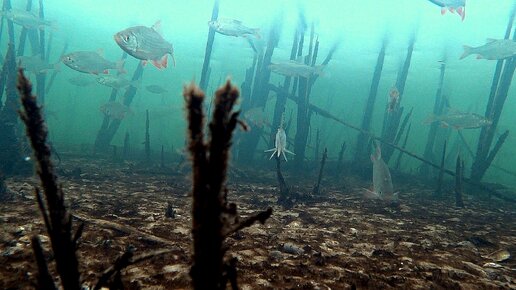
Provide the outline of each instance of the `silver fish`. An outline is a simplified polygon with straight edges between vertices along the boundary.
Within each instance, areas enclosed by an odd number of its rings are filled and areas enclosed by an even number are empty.
[[[122,77],[118,76],[108,75],[104,75],[106,76],[100,76],[95,79],[98,83],[118,90],[121,89],[131,86],[138,88],[138,81],[131,81]]]
[[[453,112],[445,115],[437,116],[432,115],[424,122],[428,124],[435,122],[440,122],[443,127],[451,127],[458,130],[465,129],[473,129],[480,128],[486,126],[490,126],[492,123],[492,121],[478,114],[472,113]]]
[[[121,73],[125,73],[125,70],[123,68],[124,61],[114,62],[107,60],[98,52],[92,51],[77,51],[64,55],[62,58],[62,62],[70,68],[80,72],[94,74],[105,73],[107,74],[109,69],[116,69]]]
[[[128,107],[118,102],[108,102],[99,108],[102,113],[112,119],[122,120],[130,111]]]
[[[167,68],[168,63],[167,58],[167,54],[171,55],[174,67],[175,65],[175,61],[173,53],[173,47],[171,43],[163,39],[161,32],[161,22],[157,21],[152,27],[140,26],[130,27],[115,34],[114,38],[117,44],[126,52],[130,55],[138,59],[142,60],[144,65],[145,65],[147,61],[151,61],[153,65],[159,69]]]
[[[376,145],[376,150],[375,155],[371,155],[371,160],[373,164],[373,191],[368,191],[366,196],[370,198],[381,199],[389,201],[396,201],[398,198],[398,194],[394,192],[393,187],[390,171],[387,165],[383,160],[381,156],[381,149],[379,145]]]
[[[511,256],[510,252],[509,251],[505,249],[501,249],[491,253],[489,255],[483,256],[483,257],[491,260],[495,262],[502,262],[508,260]]]
[[[68,82],[75,86],[81,87],[85,87],[93,84],[94,82],[93,78],[86,77],[83,75],[79,75],[68,79]]]
[[[324,67],[323,65],[317,66],[312,67],[296,61],[291,60],[291,61],[280,63],[273,63],[269,65],[269,69],[273,72],[286,76],[295,77],[302,77],[307,78],[313,75],[322,75]]]
[[[266,152],[273,152],[270,157],[271,160],[274,155],[277,155],[278,159],[281,156],[285,157],[284,158],[287,162],[287,158],[285,153],[288,153],[294,155],[296,154],[292,152],[287,149],[286,150],[287,143],[287,139],[286,134],[283,128],[280,126],[277,131],[277,133],[275,137],[275,148],[270,149],[265,151]]]
[[[487,43],[481,46],[476,47],[472,47],[465,45],[463,47],[465,52],[461,55],[460,60],[472,54],[477,54],[477,59],[481,59],[496,60],[508,58],[516,55],[516,42],[512,40],[508,39],[496,40],[498,39],[487,39]]]
[[[36,74],[41,73],[45,73],[50,70],[57,69],[59,69],[59,63],[50,64],[41,59],[41,55],[36,55],[34,56],[21,56],[17,57],[16,61],[19,67]]]
[[[456,11],[459,16],[460,16],[463,21],[465,17],[465,5],[466,0],[428,0],[431,2],[440,7],[441,7],[441,14],[444,15],[448,9],[452,14]]]
[[[241,21],[233,19],[220,19],[218,20],[208,21],[208,25],[217,32],[224,35],[238,37],[246,37],[253,34],[256,38],[260,39],[261,37],[259,33],[259,28],[250,28],[244,25]]]
[[[54,26],[53,22],[46,20],[40,18],[33,13],[29,11],[16,9],[12,9],[2,12],[3,16],[17,24],[22,26],[28,29],[38,29],[42,30],[46,27],[50,27],[53,28]]]
[[[164,94],[168,93],[168,90],[158,85],[149,85],[145,87],[147,91],[148,91],[155,94]]]

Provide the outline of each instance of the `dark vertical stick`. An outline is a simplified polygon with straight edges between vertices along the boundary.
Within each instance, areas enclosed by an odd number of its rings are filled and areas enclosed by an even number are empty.
[[[226,177],[228,165],[229,150],[233,133],[238,123],[238,112],[233,112],[233,108],[239,96],[239,90],[228,82],[215,93],[214,109],[213,116],[209,126],[210,137],[208,142],[205,141],[203,104],[205,97],[204,93],[195,85],[191,85],[185,88],[184,93],[188,120],[189,146],[192,162],[193,185],[192,192],[193,199],[192,212],[193,260],[190,272],[193,289],[197,290],[212,289],[226,289],[227,280],[232,280],[233,287],[237,287],[235,277],[236,266],[234,262],[224,265],[224,255],[226,250],[223,243],[227,236],[258,221],[262,223],[272,214],[272,208],[243,220],[239,219],[236,205],[227,203]]]
[[[343,159],[344,153],[346,149],[346,142],[344,141],[341,146],[338,156],[338,158],[336,166],[335,175],[337,176],[341,173],[343,164]]]
[[[325,148],[323,154],[323,156],[321,162],[319,173],[318,177],[317,182],[314,186],[312,193],[314,195],[319,195],[320,193],[320,186],[322,178],[324,168],[327,157],[327,148]]]
[[[21,56],[24,54],[25,44],[27,36],[28,30],[27,28],[23,27],[21,31],[20,36],[17,54],[17,56]],[[32,0],[28,0],[26,6],[26,11],[31,11],[32,7]]]
[[[45,95],[46,73],[41,72],[36,75],[37,84],[36,93],[39,98],[42,105],[46,104],[45,103]],[[44,57],[46,56],[45,45],[45,29],[40,29],[39,34],[39,54],[42,61],[49,61]],[[44,20],[44,11],[43,0],[39,0],[39,15],[40,19]]]
[[[77,290],[81,289],[77,257],[75,253],[76,249],[76,245],[72,233],[72,223],[71,216],[65,205],[64,194],[62,190],[58,185],[57,178],[51,158],[51,150],[47,142],[48,132],[35,96],[32,95],[32,86],[21,70],[19,70],[18,89],[21,96],[21,100],[23,107],[23,111],[20,115],[26,126],[27,135],[31,142],[37,164],[36,170],[41,182],[46,200],[45,206],[38,191],[36,191],[40,207],[47,227],[58,272],[61,278],[61,282],[63,289],[72,290]]]
[[[38,269],[37,280],[37,289],[53,290],[53,289],[57,290],[56,285],[55,285],[52,277],[49,272],[47,264],[41,243],[41,242],[38,236],[33,236],[31,239],[31,243],[33,250]]]
[[[209,30],[207,43],[205,53],[203,65],[202,69],[200,82],[200,86],[202,90],[206,90],[208,81],[208,69],[209,69],[212,50],[215,34],[215,30],[210,27]],[[215,0],[212,12],[211,20],[213,21],[217,20],[218,16],[219,8],[219,0]]]
[[[397,132],[403,112],[403,107],[400,106],[402,100],[406,82],[411,62],[411,58],[412,56],[415,43],[415,36],[413,36],[410,41],[407,51],[407,54],[402,68],[398,75],[396,83],[396,87],[399,92],[399,97],[398,102],[395,108],[392,112],[385,111],[383,126],[382,131],[382,138],[392,143],[395,138]],[[387,164],[393,152],[393,148],[388,147],[382,150],[382,157]]]
[[[146,161],[149,162],[150,162],[151,156],[150,144],[150,140],[149,125],[150,125],[149,118],[149,110],[146,110],[146,116],[145,135],[145,151]]]
[[[130,137],[129,132],[126,132],[125,135],[124,139],[123,152],[123,158],[126,159],[129,157],[130,147]]]
[[[367,102],[365,106],[364,113],[362,120],[361,129],[369,132],[373,114],[374,106],[377,96],[378,87],[382,72],[385,56],[387,40],[384,40],[378,57],[370,88],[369,95]],[[356,149],[356,153],[354,157],[353,163],[354,167],[362,167],[362,164],[366,164],[365,161],[369,159],[368,155],[368,151],[365,145],[370,137],[362,133],[360,133],[357,139]]]
[[[471,178],[477,180],[481,180],[489,167],[488,158],[491,147],[497,127],[498,123],[512,80],[516,66],[516,58],[513,57],[508,59],[498,61],[494,75],[489,98],[486,110],[485,116],[492,121],[491,126],[483,127],[481,130],[479,140],[477,146],[477,153],[471,168]],[[505,39],[509,39],[512,30],[516,12],[516,7],[515,5],[506,28]],[[513,34],[513,40],[516,40],[516,28]]]
[[[276,162],[276,168],[277,178],[279,186],[280,192],[278,200],[278,204],[280,204],[287,208],[292,206],[292,202],[290,199],[290,192],[289,188],[286,183],[281,171],[281,158],[277,156],[275,156]]]
[[[442,189],[444,173],[444,169],[446,157],[446,142],[445,140],[443,147],[441,161],[439,173],[437,183],[437,188],[434,193],[434,196],[438,198],[441,198],[442,196]]]
[[[408,139],[410,132],[411,128],[411,124],[409,124],[407,131],[405,135],[405,137],[402,145],[401,148],[405,149],[406,147],[407,141],[408,143]],[[401,160],[403,156],[403,152],[399,152],[399,153],[398,157],[396,161],[395,168],[397,170],[399,170],[401,165]],[[399,130],[402,131],[402,129]]]
[[[318,127],[316,135],[316,143],[314,153],[314,160],[319,160],[319,155],[320,141],[321,143],[320,136],[320,131]]]
[[[461,160],[460,155],[458,155],[457,158],[456,162],[455,183],[455,201],[456,207],[460,207],[462,208],[464,207],[463,198],[462,200],[463,186],[464,165],[464,161]]]
[[[54,70],[51,75],[46,88],[46,92],[47,94],[50,90],[58,73],[56,70]],[[68,43],[65,43],[65,44],[62,50],[58,61],[60,61],[66,52],[68,48]],[[48,51],[47,58],[45,59],[49,60],[49,55],[50,51]]]
[[[444,106],[443,95],[442,96],[443,91],[444,79],[445,76],[446,64],[443,62],[440,67],[440,74],[438,88],[436,94],[433,111],[433,114],[437,116],[442,114]],[[428,135],[424,153],[424,158],[428,160],[434,160],[434,146],[438,129],[440,128],[438,122],[435,122],[430,125],[430,129]],[[429,171],[429,166],[423,165],[420,170],[420,172],[423,176],[427,176]]]
[[[165,167],[164,163],[165,165],[164,156],[164,145],[162,145],[161,148],[161,156],[160,160],[161,158],[160,167],[163,168]]]

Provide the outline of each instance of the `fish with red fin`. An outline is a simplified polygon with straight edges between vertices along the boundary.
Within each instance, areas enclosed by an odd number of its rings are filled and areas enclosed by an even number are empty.
[[[165,69],[168,65],[167,55],[170,54],[172,58],[173,64],[175,67],[175,61],[173,53],[173,48],[172,44],[163,38],[161,32],[161,21],[157,21],[152,27],[140,26],[136,26],[128,28],[119,32],[114,35],[114,39],[121,48],[130,55],[141,60],[144,66],[149,61],[151,61],[153,65],[159,69]]]
[[[466,0],[427,0],[440,7],[441,7],[441,14],[443,15],[447,12],[445,11],[450,11],[451,13],[455,13],[455,12],[460,16],[463,21],[465,17],[465,10]]]

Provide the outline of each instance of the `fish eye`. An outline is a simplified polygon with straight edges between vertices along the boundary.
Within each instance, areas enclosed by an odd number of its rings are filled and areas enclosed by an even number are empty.
[[[130,38],[130,36],[129,35],[125,35],[124,38],[125,42],[128,42]]]

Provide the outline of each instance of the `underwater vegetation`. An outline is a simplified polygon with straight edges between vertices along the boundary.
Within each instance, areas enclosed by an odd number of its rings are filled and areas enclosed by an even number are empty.
[[[2,1],[0,19],[0,289],[509,289],[516,288],[516,202],[512,108],[516,95],[512,82],[516,68],[516,4],[510,1],[488,2],[464,0],[403,0],[387,4],[370,0],[261,2],[197,1],[186,3],[146,3],[146,11],[138,1],[68,3],[58,0]],[[403,15],[393,13],[406,6]]]

